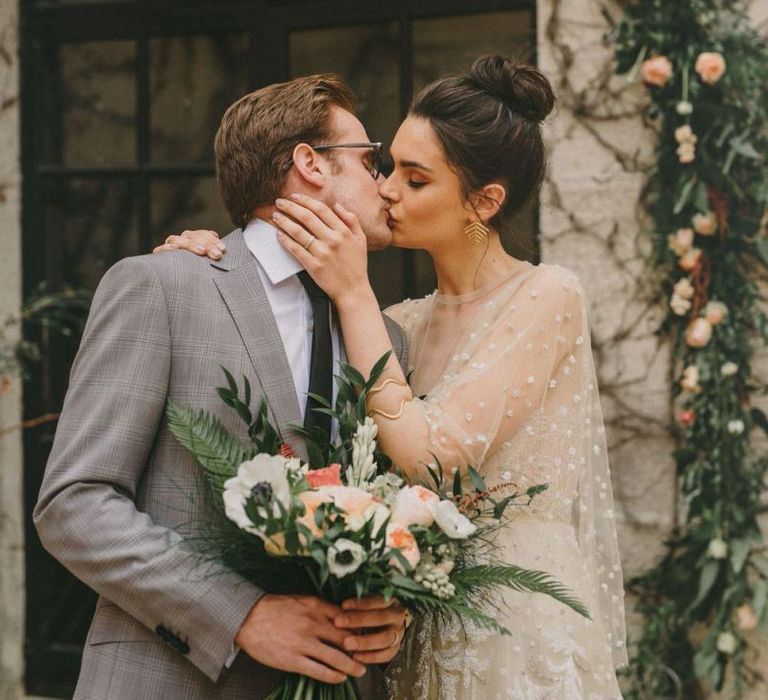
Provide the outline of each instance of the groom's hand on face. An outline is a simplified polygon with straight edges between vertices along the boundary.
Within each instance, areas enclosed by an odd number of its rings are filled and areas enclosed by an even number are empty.
[[[326,683],[341,683],[349,676],[361,677],[366,671],[362,662],[356,661],[341,649],[348,632],[335,626],[333,621],[341,612],[339,607],[316,597],[265,594],[252,608],[234,640],[239,648],[261,664],[284,671],[301,674]]]
[[[390,662],[398,653],[405,631],[405,610],[393,599],[387,600],[382,597],[369,597],[369,598],[345,600],[342,604],[343,612],[335,618],[335,625],[348,633],[342,647],[347,651],[352,653],[352,658],[359,662],[367,664],[384,664]]]

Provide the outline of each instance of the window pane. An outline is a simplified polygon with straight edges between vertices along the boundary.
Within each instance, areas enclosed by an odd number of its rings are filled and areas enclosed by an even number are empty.
[[[62,122],[60,126],[62,161],[65,165],[77,166],[129,165],[135,163],[136,57],[134,41],[101,41],[95,42],[65,44],[60,47],[59,62]]]
[[[371,140],[383,142],[388,145],[391,141],[400,119],[399,75],[400,67],[400,36],[397,23],[368,25],[296,31],[290,34],[290,76],[294,77],[325,72],[338,73],[350,84],[357,98],[357,113],[366,128]]]
[[[532,60],[535,37],[532,11],[522,11],[488,13],[466,16],[437,18],[413,21],[414,85],[417,90],[433,80],[451,73],[467,71],[474,60],[482,55],[497,54],[527,62]]]
[[[131,182],[117,178],[83,179],[64,182],[58,179],[49,183],[47,198],[47,246],[49,253],[49,279],[76,288],[94,289],[107,269],[119,259],[145,251],[140,251],[136,212],[136,201]]]
[[[150,81],[152,138],[151,157],[154,162],[168,163],[191,162],[213,162],[213,140],[224,111],[233,101],[247,92],[248,40],[245,34],[161,38],[150,41]]]
[[[210,229],[216,231],[222,237],[235,228],[229,219],[220,196],[215,177],[195,178],[191,177],[158,179],[152,183],[151,190],[152,205],[151,228],[155,244],[161,243],[168,234],[180,233],[185,229]]]

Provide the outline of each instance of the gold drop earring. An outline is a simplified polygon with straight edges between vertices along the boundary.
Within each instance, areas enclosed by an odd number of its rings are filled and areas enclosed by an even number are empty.
[[[489,232],[489,228],[480,220],[472,222],[465,227],[464,231],[467,238],[477,246],[484,245],[487,240]]]

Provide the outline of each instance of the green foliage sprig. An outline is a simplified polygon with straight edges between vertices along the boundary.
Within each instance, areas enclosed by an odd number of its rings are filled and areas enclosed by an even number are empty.
[[[674,455],[680,484],[680,516],[660,563],[631,583],[646,621],[631,661],[632,686],[628,697],[700,697],[706,686],[720,691],[729,670],[736,699],[750,680],[745,632],[766,621],[768,589],[768,558],[757,520],[768,460],[753,444],[754,430],[768,431],[766,415],[753,404],[753,398],[767,388],[750,372],[755,344],[768,342],[768,320],[760,307],[763,301],[756,281],[768,264],[767,222],[768,176],[765,157],[768,152],[768,51],[765,40],[751,27],[743,3],[720,0],[646,0],[630,3],[614,37],[619,72],[645,81],[651,100],[647,115],[659,125],[658,163],[651,175],[647,203],[654,222],[655,261],[663,275],[664,291],[671,303],[661,331],[673,338],[673,388],[677,418],[672,428],[679,445]]]

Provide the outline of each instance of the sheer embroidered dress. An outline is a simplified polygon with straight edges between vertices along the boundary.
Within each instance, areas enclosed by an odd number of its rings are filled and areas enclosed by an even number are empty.
[[[559,266],[519,264],[504,281],[459,297],[435,293],[421,300],[407,300],[386,312],[404,328],[410,343],[413,394],[424,398],[411,401],[401,420],[403,453],[392,455],[401,463],[432,462],[431,451],[446,465],[475,464],[489,484],[511,479],[523,488],[546,481],[550,487],[528,507],[516,509],[498,538],[499,558],[516,565],[548,571],[566,585],[590,608],[591,622],[544,595],[510,592],[504,596],[504,623],[513,633],[507,637],[468,627],[439,625],[427,618],[413,624],[402,654],[392,664],[388,680],[391,696],[397,700],[488,700],[496,698],[523,700],[610,700],[621,698],[614,669],[626,663],[622,573],[619,561],[603,423],[590,344],[584,295],[576,276]]]

